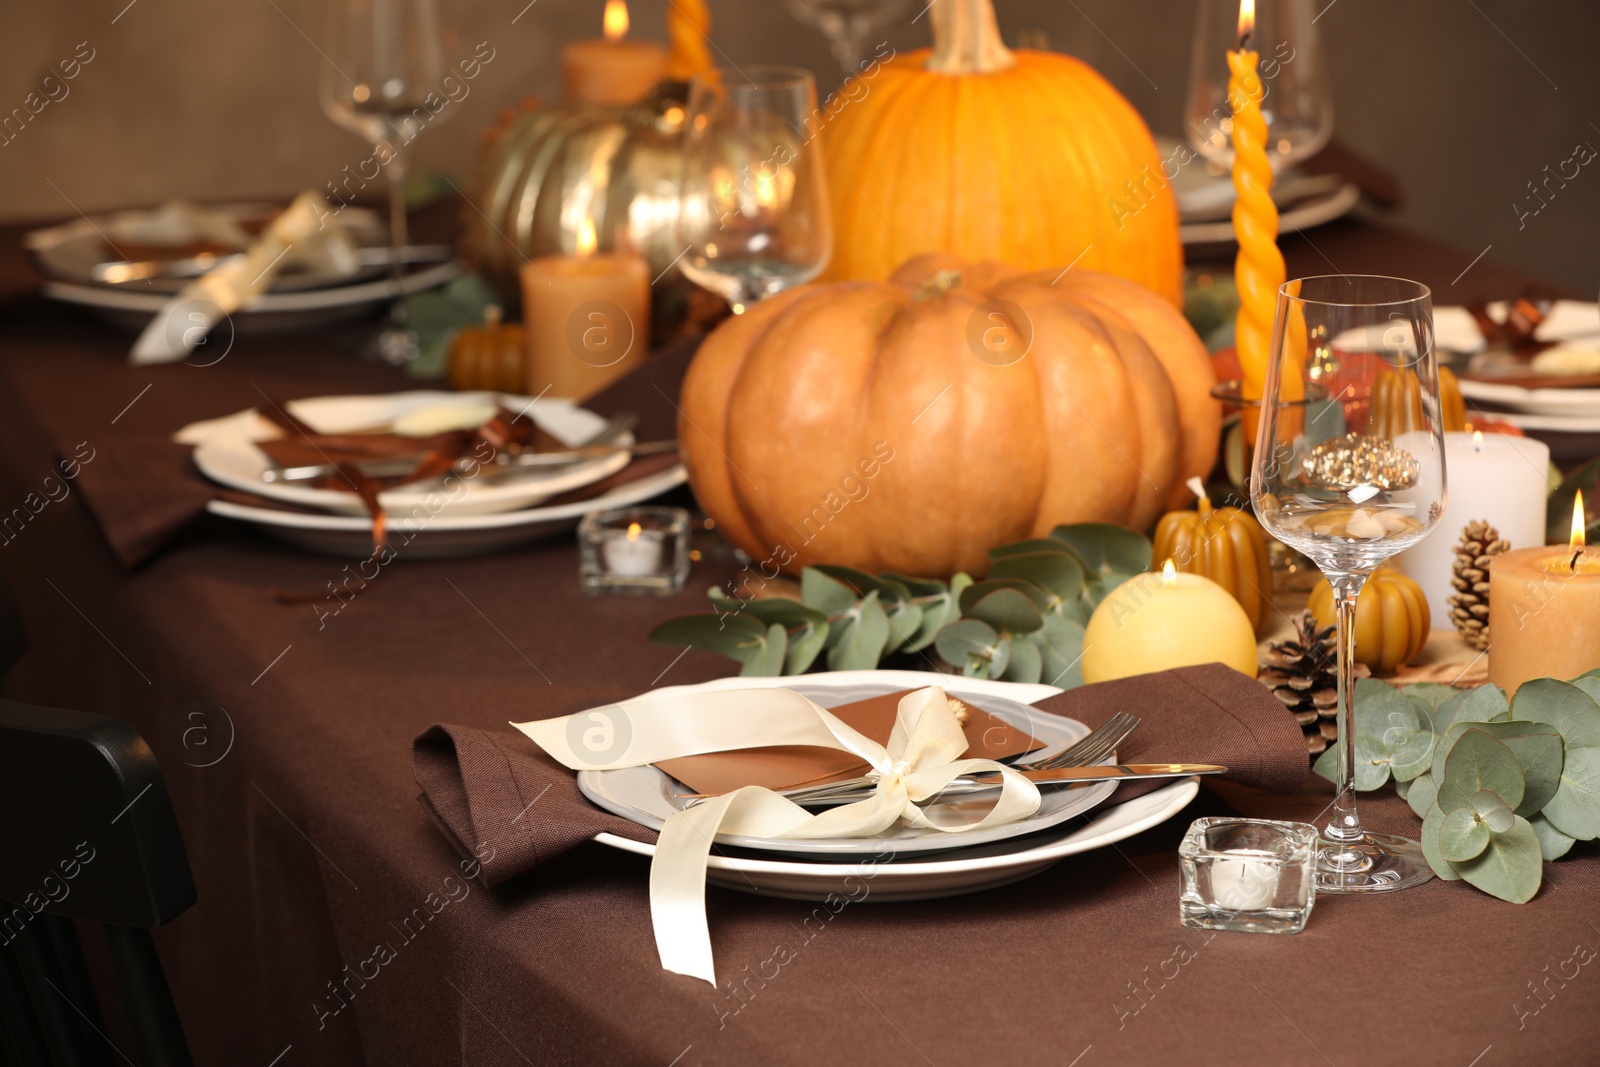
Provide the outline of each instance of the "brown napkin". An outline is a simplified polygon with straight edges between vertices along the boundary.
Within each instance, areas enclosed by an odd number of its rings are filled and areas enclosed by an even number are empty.
[[[656,833],[600,810],[581,797],[573,773],[555,762],[520,734],[437,724],[414,740],[413,765],[424,808],[462,856],[478,856],[485,885],[494,886],[605,831],[636,840],[653,841]],[[1254,680],[1217,663],[1082,687],[1040,701],[1037,707],[1097,726],[1119,710],[1138,715],[1144,721],[1118,751],[1124,762],[1210,762],[1230,766],[1227,778],[1259,789],[1291,793],[1303,783],[1308,767],[1302,731],[1271,692]],[[1111,802],[1128,799],[1164,783],[1135,782],[1119,786]]]

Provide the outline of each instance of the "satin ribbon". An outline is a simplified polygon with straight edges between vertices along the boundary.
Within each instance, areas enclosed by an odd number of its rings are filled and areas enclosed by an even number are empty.
[[[950,834],[983,829],[1029,817],[1040,807],[1039,788],[1019,774],[990,759],[960,759],[968,744],[950,701],[941,689],[930,686],[902,697],[887,745],[877,744],[797,692],[773,689],[660,693],[559,718],[512,724],[561,764],[576,770],[606,770],[640,766],[682,756],[781,745],[807,745],[851,752],[868,763],[877,782],[870,798],[814,813],[763,787],[751,786],[698,803],[669,817],[660,832],[650,875],[651,915],[662,967],[716,984],[704,896],[710,848],[717,834],[796,839],[874,836],[900,823]],[[919,806],[963,774],[997,771],[1002,775],[999,797],[981,820],[953,825],[937,823]]]

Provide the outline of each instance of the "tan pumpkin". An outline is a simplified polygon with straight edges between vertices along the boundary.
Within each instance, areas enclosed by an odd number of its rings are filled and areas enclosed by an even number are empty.
[[[1420,384],[1415,375],[1392,369],[1383,369],[1377,374],[1373,382],[1368,433],[1390,437],[1423,425]],[[1441,428],[1448,433],[1469,429],[1464,400],[1457,377],[1448,368],[1439,368]]]
[[[1074,522],[1105,521],[1148,529],[1188,477],[1208,471],[1215,457],[1221,410],[1208,393],[1214,379],[1203,345],[1178,313],[1148,289],[1120,279],[1078,271],[1030,274],[994,263],[967,268],[948,256],[913,260],[890,282],[826,283],[796,288],[762,302],[714,330],[696,354],[683,385],[678,433],[697,498],[734,543],[770,568],[826,562],[930,576],[983,568],[988,548]]]
[[[465,391],[488,390],[521,394],[526,391],[527,360],[524,329],[519,325],[503,323],[501,308],[491,305],[485,312],[485,321],[482,327],[463,327],[452,340],[448,352],[448,379],[452,388]]]
[[[837,245],[827,278],[879,280],[917,253],[942,248],[970,260],[998,260],[1033,270],[1074,263],[1074,270],[1103,271],[1141,283],[1181,307],[1183,257],[1175,198],[1164,175],[1165,164],[1139,113],[1100,75],[1078,59],[1048,51],[1008,50],[1001,41],[990,0],[941,0],[927,9],[935,46],[873,65],[846,87],[844,103],[822,129]]]
[[[1355,659],[1371,668],[1376,674],[1388,674],[1415,657],[1426,644],[1431,629],[1431,615],[1425,595],[1416,581],[1394,569],[1380,566],[1368,580],[1358,598],[1355,616]],[[1336,620],[1331,586],[1325,577],[1311,590],[1307,606],[1321,627],[1334,626]]]
[[[1199,574],[1217,583],[1240,603],[1254,631],[1259,633],[1273,617],[1273,576],[1267,552],[1266,533],[1251,511],[1233,507],[1214,508],[1197,477],[1188,486],[1198,499],[1197,510],[1172,511],[1162,517],[1155,530],[1153,559],[1158,567],[1169,558],[1178,571]]]

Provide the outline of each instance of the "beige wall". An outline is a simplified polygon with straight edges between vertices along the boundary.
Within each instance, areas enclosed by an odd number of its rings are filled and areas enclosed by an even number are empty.
[[[368,153],[320,114],[316,93],[326,0],[58,0],[47,4],[13,4],[0,43],[0,114],[19,106],[63,60],[94,51],[73,80],[49,86],[58,97],[0,151],[0,218],[45,217],[182,195],[208,198],[284,194],[325,183]],[[1581,0],[1534,4],[1521,0],[1333,0],[1318,24],[1330,52],[1339,137],[1397,172],[1408,196],[1401,220],[1476,253],[1482,249],[1591,292],[1600,284],[1600,166],[1586,168],[1520,231],[1514,208],[1545,166],[1568,158],[1579,141],[1599,147],[1600,5]],[[1041,29],[1055,47],[1086,58],[1124,91],[1158,131],[1177,131],[1185,87],[1194,0],[995,0],[1004,33]],[[483,40],[496,54],[452,119],[420,139],[420,166],[459,175],[472,168],[480,132],[499,108],[529,93],[551,93],[558,42],[597,31],[601,0],[537,0],[512,24],[526,0],[438,0],[457,22],[463,53]],[[779,0],[712,0],[718,46],[733,60],[796,63],[817,70],[826,88],[837,76],[821,36],[789,20]],[[661,38],[665,0],[633,0],[636,33]],[[896,27],[885,36],[900,49],[925,44],[926,21]]]

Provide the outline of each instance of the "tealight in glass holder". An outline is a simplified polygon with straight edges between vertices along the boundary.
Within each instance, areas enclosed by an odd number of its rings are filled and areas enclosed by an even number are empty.
[[[1193,821],[1179,849],[1182,881],[1180,913],[1183,924],[1192,928],[1257,933],[1298,933],[1303,929],[1314,905],[1315,894],[1313,865],[1319,839],[1317,827],[1301,823],[1229,818],[1204,818]]]
[[[689,514],[683,508],[642,506],[589,513],[578,527],[580,550],[580,582],[586,592],[666,596],[680,592],[689,573]]]

